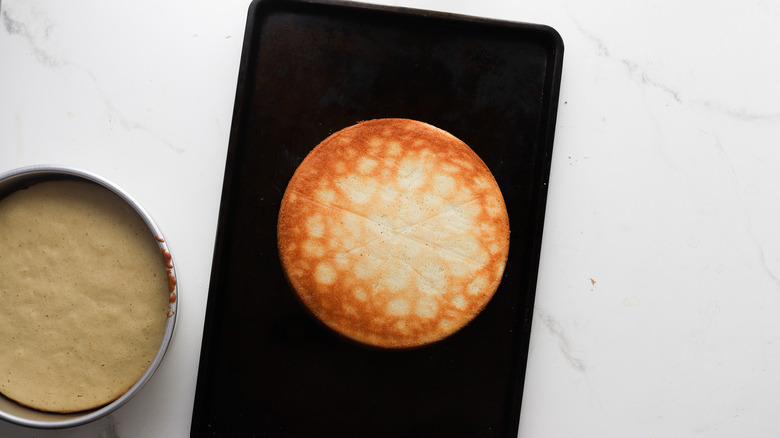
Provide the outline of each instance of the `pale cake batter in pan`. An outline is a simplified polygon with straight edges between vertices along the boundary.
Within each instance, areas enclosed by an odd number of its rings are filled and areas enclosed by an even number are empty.
[[[44,411],[73,412],[97,408],[118,398],[140,379],[153,360],[161,344],[168,316],[169,294],[168,277],[159,246],[141,217],[125,202],[111,191],[90,182],[61,180],[37,183],[29,188],[15,192],[0,201],[0,393],[23,405]]]

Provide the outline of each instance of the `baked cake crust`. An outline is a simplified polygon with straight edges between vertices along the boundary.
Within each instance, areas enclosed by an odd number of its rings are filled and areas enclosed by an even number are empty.
[[[494,294],[502,278],[509,249],[509,227],[507,211],[500,189],[487,166],[466,144],[447,132],[425,123],[406,119],[378,119],[359,123],[334,133],[314,148],[296,170],[284,194],[278,218],[278,243],[281,262],[291,286],[308,309],[328,327],[358,342],[386,348],[408,348],[436,342],[458,331],[482,310]]]

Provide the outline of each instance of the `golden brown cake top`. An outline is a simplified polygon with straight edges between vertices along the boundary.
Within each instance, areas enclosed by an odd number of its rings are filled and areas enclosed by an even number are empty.
[[[492,297],[502,277],[508,253],[509,227],[504,201],[495,179],[483,161],[464,143],[445,131],[421,122],[404,119],[379,119],[359,123],[331,135],[310,152],[296,171],[286,190],[279,213],[278,241],[281,260],[290,283],[304,304],[326,325],[352,339],[375,346],[394,348],[414,347],[437,341],[457,331],[475,317]]]

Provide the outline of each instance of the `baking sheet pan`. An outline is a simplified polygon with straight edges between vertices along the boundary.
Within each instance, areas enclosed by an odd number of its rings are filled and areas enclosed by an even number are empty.
[[[276,436],[297,437],[517,436],[564,48],[558,33],[550,27],[396,8],[337,2],[255,0],[249,10],[226,167],[192,423],[192,437]],[[314,320],[296,299],[285,280],[276,247],[276,217],[287,182],[308,152],[331,133],[362,120],[387,117],[413,118],[447,130],[471,146],[493,172],[506,200],[511,230],[510,251],[503,281],[492,300],[478,317],[459,332],[437,344],[405,351],[389,351],[365,347],[339,337]]]

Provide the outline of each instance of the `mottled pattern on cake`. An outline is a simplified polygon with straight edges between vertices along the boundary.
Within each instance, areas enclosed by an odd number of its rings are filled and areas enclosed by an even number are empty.
[[[405,119],[379,119],[360,123],[333,134],[316,147],[297,169],[286,190],[279,213],[278,241],[281,260],[290,283],[304,304],[326,325],[352,339],[372,345],[393,348],[413,347],[437,341],[459,330],[479,313],[491,298],[501,281],[508,253],[509,233],[508,217],[500,189],[486,165],[466,144],[445,131],[424,123]]]

